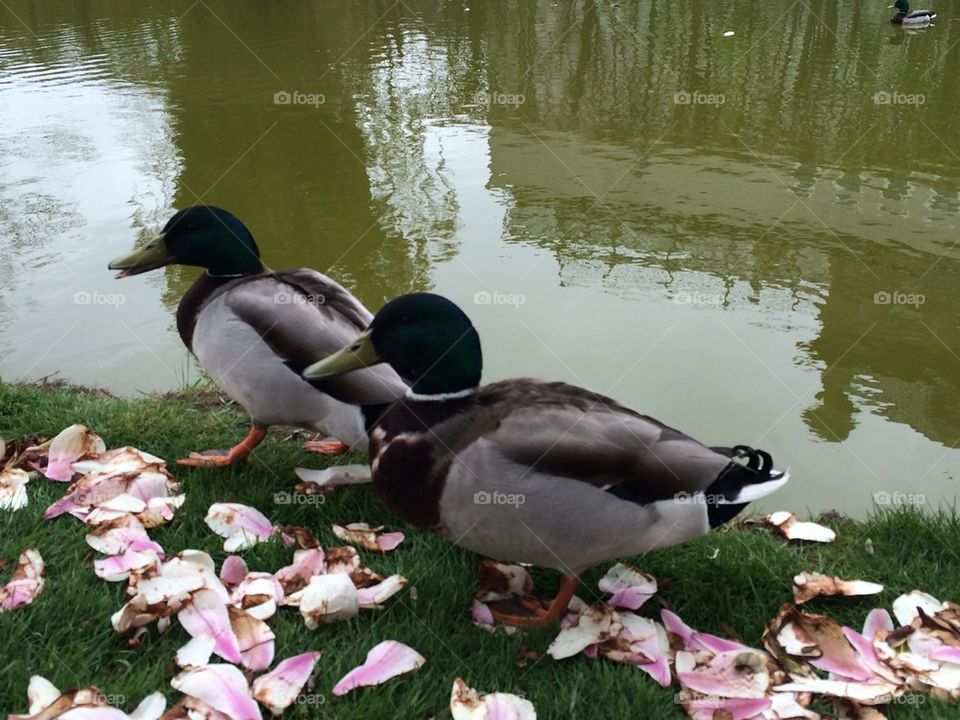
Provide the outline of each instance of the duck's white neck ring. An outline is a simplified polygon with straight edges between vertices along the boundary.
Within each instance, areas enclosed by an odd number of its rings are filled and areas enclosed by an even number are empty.
[[[468,388],[457,392],[433,394],[420,394],[416,393],[411,389],[407,389],[406,398],[414,401],[439,402],[456,399],[466,398],[473,394],[477,388]]]
[[[207,270],[206,273],[209,277],[218,279],[225,278],[238,278],[247,275],[247,273],[223,274],[214,274]]]

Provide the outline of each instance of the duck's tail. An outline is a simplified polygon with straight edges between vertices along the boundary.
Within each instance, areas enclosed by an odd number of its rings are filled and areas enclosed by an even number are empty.
[[[732,519],[750,503],[772,493],[787,483],[789,479],[789,471],[778,471],[774,469],[771,456],[767,452],[740,445],[730,448],[711,448],[715,451],[730,457],[731,461],[705,492],[707,503],[709,523],[711,527],[716,527]]]

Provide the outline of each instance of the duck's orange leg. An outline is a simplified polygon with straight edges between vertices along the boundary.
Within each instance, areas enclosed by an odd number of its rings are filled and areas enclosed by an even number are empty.
[[[176,460],[178,465],[193,467],[222,467],[245,461],[256,446],[266,437],[267,428],[253,424],[248,434],[242,441],[227,451],[221,450],[210,450],[202,452],[191,452],[188,458]]]
[[[520,601],[523,607],[528,610],[530,614],[523,614],[498,611],[493,603],[490,604],[490,609],[494,619],[507,625],[527,626],[547,624],[559,620],[564,614],[580,582],[579,577],[565,575],[562,580],[560,588],[554,599],[547,608],[532,601]]]

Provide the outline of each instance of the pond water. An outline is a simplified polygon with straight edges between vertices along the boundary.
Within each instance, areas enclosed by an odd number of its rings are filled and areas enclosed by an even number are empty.
[[[861,513],[883,503],[954,504],[960,470],[960,232],[960,24],[947,21],[917,32],[891,26],[886,2],[767,2],[378,2],[270,3],[209,0],[137,3],[5,0],[0,15],[0,376],[9,381],[50,375],[127,394],[183,387],[199,375],[173,328],[175,306],[197,271],[178,267],[118,282],[105,264],[154,233],[174,210],[201,201],[229,208],[249,225],[270,267],[311,266],[338,278],[374,310],[395,294],[428,289],[451,297],[471,315],[484,340],[486,380],[525,375],[563,379],[599,390],[712,444],[746,443],[768,449],[795,477],[773,505]]]

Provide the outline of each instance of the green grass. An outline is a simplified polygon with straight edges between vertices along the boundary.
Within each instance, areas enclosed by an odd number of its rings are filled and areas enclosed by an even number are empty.
[[[663,689],[634,667],[577,657],[558,662],[545,657],[519,668],[515,659],[524,646],[543,656],[556,630],[492,635],[471,625],[468,607],[475,589],[478,557],[393,519],[368,486],[341,488],[318,505],[274,504],[274,493],[293,490],[295,464],[321,466],[323,458],[300,454],[295,443],[276,428],[247,465],[220,471],[178,469],[171,461],[196,449],[230,446],[247,431],[246,417],[212,394],[194,391],[168,397],[125,400],[70,388],[0,385],[0,436],[8,439],[27,432],[52,435],[72,422],[83,422],[100,434],[110,448],[130,444],[168,459],[188,498],[171,525],[150,532],[170,555],[184,548],[200,548],[222,562],[222,542],[202,522],[208,506],[215,501],[238,501],[260,508],[275,522],[312,527],[325,546],[340,545],[330,530],[330,522],[361,520],[403,530],[408,538],[396,552],[381,556],[360,551],[367,563],[382,574],[401,572],[411,584],[381,612],[308,632],[296,610],[286,607],[274,619],[277,659],[308,650],[322,650],[309,701],[292,707],[284,717],[363,718],[448,718],[449,690],[456,675],[480,691],[516,692],[532,699],[541,718],[605,717],[682,718],[686,714],[674,702],[674,689]],[[735,528],[631,561],[660,580],[663,600],[695,628],[726,635],[734,632],[744,641],[758,647],[764,624],[791,595],[790,577],[805,569],[885,583],[887,589],[879,598],[816,600],[806,606],[859,628],[869,608],[889,605],[899,593],[919,587],[941,598],[960,599],[960,522],[955,515],[926,516],[905,510],[872,517],[865,522],[830,518],[839,540],[829,545],[791,545],[758,528]],[[145,694],[162,689],[172,701],[173,656],[188,637],[176,623],[163,637],[152,630],[135,650],[113,631],[108,618],[124,603],[124,586],[95,578],[83,524],[69,517],[44,522],[41,512],[64,492],[64,485],[39,478],[28,485],[30,506],[16,513],[0,513],[0,577],[6,578],[23,546],[36,545],[47,562],[47,589],[32,605],[0,617],[0,711],[25,712],[28,677],[41,673],[61,689],[94,684],[129,712]],[[418,674],[336,698],[328,693],[333,684],[382,639],[397,639],[419,650],[429,662]],[[887,709],[890,718],[958,718],[959,709],[924,698],[922,704],[903,703]],[[251,570],[272,570],[288,563],[293,551],[273,541],[243,554]],[[534,571],[540,593],[553,593],[559,580],[553,573]],[[590,601],[604,567],[587,575],[580,596]],[[875,551],[871,556],[863,546],[869,537]]]

